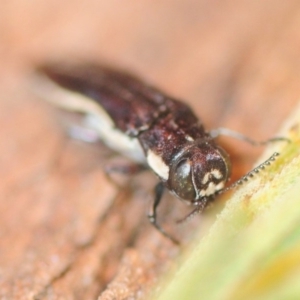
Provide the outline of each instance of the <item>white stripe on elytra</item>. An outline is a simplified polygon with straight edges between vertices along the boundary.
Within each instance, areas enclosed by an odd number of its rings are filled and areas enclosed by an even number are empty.
[[[40,96],[45,100],[61,108],[71,111],[84,113],[88,114],[99,115],[103,121],[103,124],[110,127],[114,127],[114,123],[112,120],[103,108],[91,98],[84,95],[78,92],[73,91],[62,87],[43,75],[36,75],[33,80],[34,86],[33,85],[34,92]]]
[[[44,99],[57,106],[66,110],[78,112],[86,114],[86,125],[91,129],[95,130],[103,142],[112,149],[122,154],[135,160],[135,161],[145,163],[145,156],[142,148],[139,142],[136,138],[132,138],[116,128],[114,122],[101,106],[101,105],[92,99],[82,94],[62,87],[46,77],[41,75],[41,76],[34,78],[34,85],[33,87],[35,92]]]

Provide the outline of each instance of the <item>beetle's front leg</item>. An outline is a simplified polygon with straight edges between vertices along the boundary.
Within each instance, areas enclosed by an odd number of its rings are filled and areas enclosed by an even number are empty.
[[[206,207],[208,202],[208,199],[209,198],[205,197],[198,201],[193,204],[195,207],[192,211],[182,218],[176,221],[177,224],[180,224],[186,221],[187,221],[192,218],[196,215],[202,213],[205,208]],[[210,200],[212,200],[211,198]]]
[[[179,245],[180,243],[177,239],[173,237],[164,230],[157,222],[157,208],[162,198],[164,190],[164,186],[162,182],[160,182],[156,185],[155,190],[155,195],[153,203],[151,209],[148,214],[148,218],[151,224],[166,237],[169,239],[175,244]]]

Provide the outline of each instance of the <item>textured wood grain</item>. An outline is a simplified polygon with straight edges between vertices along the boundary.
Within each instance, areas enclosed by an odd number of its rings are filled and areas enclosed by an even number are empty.
[[[115,299],[143,299],[161,274],[174,264],[178,249],[153,229],[148,223],[145,216],[155,178],[150,174],[141,174],[125,185],[130,188],[118,189],[106,179],[102,169],[111,155],[103,145],[86,145],[69,139],[64,132],[64,116],[40,101],[28,90],[27,83],[29,72],[37,63],[52,60],[86,60],[109,64],[134,72],[167,92],[188,102],[209,128],[226,126],[257,139],[264,139],[274,135],[282,122],[297,103],[300,92],[299,78],[300,68],[300,9],[298,1],[232,1],[212,2],[191,0],[187,1],[157,2],[144,0],[125,3],[117,1],[72,3],[68,1],[10,1],[1,5],[0,16],[0,84],[0,294],[0,298],[13,299]],[[224,138],[224,144],[231,153],[234,164],[234,179],[250,168],[261,150]],[[188,240],[194,231],[203,228],[198,220],[180,227],[174,225],[174,219],[183,214],[184,206],[170,196],[164,202],[165,222],[183,241]]]

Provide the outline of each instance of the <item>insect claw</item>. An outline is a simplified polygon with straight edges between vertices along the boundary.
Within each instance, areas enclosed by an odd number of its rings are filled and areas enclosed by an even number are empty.
[[[178,240],[169,234],[157,223],[156,218],[156,217],[152,215],[148,215],[149,222],[163,235],[174,243],[174,244],[179,245],[180,245],[180,244],[179,240]]]

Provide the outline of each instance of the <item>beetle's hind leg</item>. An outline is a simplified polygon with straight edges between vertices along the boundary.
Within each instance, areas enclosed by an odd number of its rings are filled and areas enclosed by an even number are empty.
[[[118,183],[113,176],[113,174],[118,174],[132,176],[137,174],[148,169],[147,168],[146,166],[129,161],[125,161],[127,162],[116,162],[108,163],[105,167],[104,169],[106,177],[109,181],[120,188],[124,186],[125,185]]]

